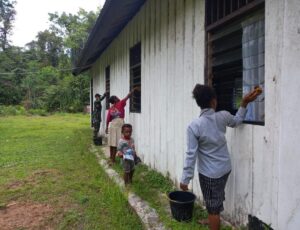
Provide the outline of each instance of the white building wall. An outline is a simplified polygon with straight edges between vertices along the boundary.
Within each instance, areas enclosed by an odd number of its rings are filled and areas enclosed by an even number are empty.
[[[299,139],[300,127],[299,116],[300,110],[299,103],[300,93],[299,89],[300,85],[300,2],[297,0],[286,0],[283,7],[284,23],[283,32],[284,36],[283,41],[282,59],[281,60],[282,64],[280,84],[280,115],[279,152],[279,163],[278,167],[279,171],[278,214],[278,229],[284,229],[293,230],[300,229],[300,169],[299,165],[300,155],[300,137]]]
[[[126,121],[133,124],[136,143],[139,153],[143,156],[146,163],[165,174],[169,174],[177,184],[181,175],[184,156],[186,125],[199,113],[199,109],[194,103],[191,92],[195,83],[204,83],[204,54],[205,50],[204,43],[204,0],[172,0],[166,1],[150,0],[143,6],[141,10],[112,43],[98,61],[94,65],[91,72],[94,80],[94,93],[98,92],[102,93],[105,89],[105,67],[110,65],[111,95],[116,95],[120,97],[125,97],[129,91],[129,49],[141,40],[142,48],[142,113],[129,113],[129,106],[126,107]],[[194,189],[196,193],[200,194],[199,184],[196,179]],[[104,132],[105,122],[102,122],[101,132]]]
[[[110,65],[111,95],[125,97],[129,91],[129,49],[139,41],[142,46],[142,94],[141,113],[129,113],[129,104],[126,108],[126,114],[125,121],[132,123],[138,152],[149,166],[169,176],[178,185],[182,171],[186,141],[186,128],[190,121],[199,114],[199,110],[192,98],[191,91],[196,83],[204,83],[205,44],[204,9],[204,0],[148,0],[140,11],[111,44],[100,58],[94,65],[91,72],[94,80],[94,93],[105,91],[105,67]],[[241,224],[247,224],[248,213],[255,216],[269,224],[275,229],[298,229],[300,217],[299,207],[300,203],[299,193],[300,189],[299,176],[300,168],[296,166],[300,158],[296,139],[299,128],[296,115],[291,117],[292,110],[300,110],[295,105],[299,96],[297,71],[300,67],[299,58],[300,45],[299,18],[300,13],[298,0],[266,0],[266,15],[265,80],[265,91],[266,95],[265,108],[265,126],[249,125],[243,125],[236,129],[228,129],[227,134],[228,146],[231,153],[233,167],[226,189],[225,216],[234,223]],[[197,173],[190,188],[202,199]],[[101,128],[103,134],[105,123],[105,118]]]

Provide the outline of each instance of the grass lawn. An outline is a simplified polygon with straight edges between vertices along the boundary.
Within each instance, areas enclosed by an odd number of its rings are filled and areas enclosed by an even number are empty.
[[[134,230],[143,229],[142,225],[137,216],[129,207],[127,201],[118,188],[110,180],[99,166],[94,155],[90,154],[88,150],[91,140],[92,131],[89,127],[89,116],[80,114],[66,115],[62,114],[45,117],[34,116],[30,117],[20,116],[0,117],[0,228],[9,229],[117,229],[127,229]]]
[[[141,164],[136,166],[134,175],[133,180],[133,184],[128,188],[131,190],[143,199],[149,203],[151,207],[155,208],[159,215],[161,220],[168,229],[177,230],[208,230],[208,226],[201,226],[197,223],[199,219],[207,219],[207,213],[201,206],[195,205],[193,216],[192,220],[188,222],[179,222],[172,218],[169,206],[169,201],[167,197],[167,194],[172,191],[177,190],[169,179],[165,177],[161,174],[151,169],[145,165]],[[117,158],[117,162],[113,167],[122,177],[123,171],[120,162],[119,158]],[[222,226],[220,230],[231,230],[232,228],[228,226]]]

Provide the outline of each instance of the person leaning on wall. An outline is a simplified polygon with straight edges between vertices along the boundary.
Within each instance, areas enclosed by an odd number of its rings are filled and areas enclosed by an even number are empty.
[[[111,106],[108,111],[107,115],[106,126],[106,134],[108,134],[108,144],[110,147],[110,157],[111,163],[115,163],[115,159],[117,151],[118,141],[119,141],[121,137],[121,133],[122,125],[124,124],[125,112],[126,101],[130,98],[133,93],[140,90],[139,87],[135,87],[130,91],[126,97],[121,100],[118,97],[114,95],[109,98],[109,102]]]
[[[99,93],[95,94],[94,108],[92,118],[92,122],[94,129],[94,133],[93,137],[94,139],[97,138],[98,133],[100,128],[101,121],[102,121],[101,117],[101,113],[102,109],[101,101],[105,99],[105,98],[108,94],[109,93],[105,92],[102,97]]]
[[[196,84],[193,90],[193,96],[197,104],[201,109],[200,115],[193,120],[189,125],[187,129],[187,148],[180,187],[182,190],[187,191],[190,182],[194,176],[194,169],[197,164],[200,186],[208,213],[208,219],[203,220],[199,220],[199,224],[208,224],[210,230],[220,230],[220,213],[224,210],[223,203],[225,199],[225,187],[231,171],[231,162],[225,135],[227,126],[233,128],[241,125],[246,115],[246,109],[248,104],[252,102],[262,93],[262,89],[258,87],[254,89],[243,97],[239,109],[234,116],[229,111],[216,111],[217,107],[217,95],[212,87],[205,85]]]

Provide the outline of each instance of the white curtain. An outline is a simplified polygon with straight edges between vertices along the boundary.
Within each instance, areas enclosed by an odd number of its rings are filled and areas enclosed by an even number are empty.
[[[265,116],[265,105],[264,101],[265,97],[264,88],[265,82],[264,73],[265,39],[265,22],[263,14],[259,14],[243,21],[242,26],[243,30],[242,43],[243,67],[243,94],[250,92],[255,86],[259,86],[263,89],[263,93],[253,102],[249,104],[247,108],[248,110],[245,120],[248,121],[260,122],[264,122]]]

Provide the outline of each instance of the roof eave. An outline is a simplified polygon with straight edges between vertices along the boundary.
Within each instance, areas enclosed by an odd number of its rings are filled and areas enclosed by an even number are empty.
[[[72,72],[75,76],[89,69],[93,64],[101,55],[111,43],[120,33],[128,23],[136,14],[140,9],[146,0],[107,0],[104,5],[98,18],[87,40],[83,49],[80,54],[78,59]]]

